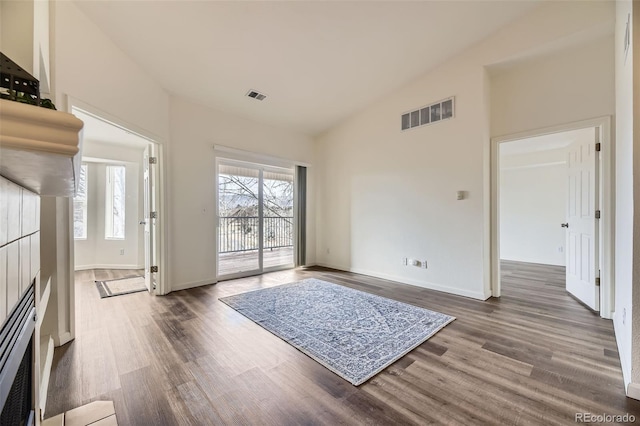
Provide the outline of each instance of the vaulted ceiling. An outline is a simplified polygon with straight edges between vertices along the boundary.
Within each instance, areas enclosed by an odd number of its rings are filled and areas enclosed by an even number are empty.
[[[78,1],[79,8],[129,56],[170,93],[210,107],[234,113],[254,120],[311,134],[320,133],[472,45],[536,6],[537,1],[388,1],[384,2],[352,1],[227,2],[215,1],[125,1]],[[244,96],[252,88],[268,95],[264,101],[258,101]]]

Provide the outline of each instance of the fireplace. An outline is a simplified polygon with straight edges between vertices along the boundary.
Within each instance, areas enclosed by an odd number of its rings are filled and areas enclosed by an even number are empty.
[[[0,330],[0,406],[2,410],[0,416],[0,426],[30,426],[35,424],[34,397],[34,358],[33,338],[36,321],[35,311],[35,287],[33,282],[23,295],[3,324]]]

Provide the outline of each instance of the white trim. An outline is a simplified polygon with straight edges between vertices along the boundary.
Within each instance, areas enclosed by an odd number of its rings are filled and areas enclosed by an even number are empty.
[[[154,293],[158,295],[164,295],[170,291],[168,282],[169,266],[168,268],[169,250],[167,239],[169,234],[168,223],[164,216],[168,213],[168,197],[166,184],[168,177],[168,166],[165,162],[165,150],[167,146],[165,139],[149,131],[82,101],[69,95],[65,95],[67,111],[71,113],[74,108],[95,118],[129,132],[154,144],[157,160],[157,189],[158,197],[156,207],[158,215],[156,222],[156,239],[153,243],[157,244],[157,257],[156,262],[159,267],[159,276],[156,282],[157,287]],[[74,270],[73,247],[72,243],[71,256],[71,270]]]
[[[428,289],[470,298],[483,301],[487,299],[483,292],[469,291],[449,286],[420,280],[416,280],[399,276],[358,268],[340,266],[321,263],[316,263],[317,266],[340,270],[392,281],[399,283]]]
[[[600,154],[600,209],[602,213],[602,217],[599,222],[600,230],[600,248],[601,253],[600,262],[601,276],[600,299],[600,315],[604,318],[612,319],[615,283],[614,278],[614,228],[615,212],[613,178],[614,168],[613,163],[611,117],[606,116],[539,129],[491,138],[491,190],[489,195],[491,206],[491,215],[490,219],[491,231],[488,237],[491,247],[491,256],[490,263],[492,296],[500,297],[499,226],[499,187],[498,183],[499,171],[499,152],[498,147],[500,143],[568,131],[597,127],[601,129],[600,140],[602,148]]]
[[[627,390],[626,393],[627,397],[632,398],[638,400],[640,400],[640,384],[632,382],[627,386]]]
[[[120,129],[124,130],[150,142],[163,143],[163,138],[153,133],[121,118],[110,114],[90,104],[69,95],[66,95],[67,103],[67,112],[72,113],[73,108],[80,110],[84,113],[96,119],[107,123]]]
[[[94,264],[90,265],[81,265],[75,267],[75,271],[80,271],[96,269],[103,269],[126,270],[135,270],[144,269],[144,265],[119,264]]]
[[[48,386],[50,379],[53,359],[54,353],[54,339],[50,336],[46,346],[47,350],[44,361],[44,365],[39,365],[42,373],[42,377],[40,377],[39,402],[38,403],[40,410],[41,415],[44,416],[46,406],[46,402],[48,394]]]
[[[67,332],[60,334],[60,335],[56,340],[56,336],[52,336],[54,339],[54,343],[56,347],[62,346],[63,345],[73,340],[75,338],[74,337],[71,332]]]
[[[296,160],[289,159],[243,150],[222,145],[214,145],[213,148],[216,153],[231,155],[231,157],[224,157],[226,158],[255,163],[263,163],[265,162],[272,166],[290,168],[297,165],[307,167],[311,167],[311,164]]]
[[[556,162],[551,162],[534,164],[515,166],[510,166],[502,167],[501,166],[500,171],[510,170],[514,170],[529,169],[534,168],[547,167],[561,165],[565,165],[567,161],[558,161]]]
[[[623,341],[627,341],[621,337],[625,328],[622,323],[622,317],[615,312],[613,316],[614,333],[616,337],[616,342],[619,355],[625,388],[626,390],[631,382],[631,360],[624,354],[630,354],[631,352],[626,348],[622,346]]]
[[[173,284],[171,287],[171,291],[177,291],[208,285],[216,284],[218,281],[214,278],[210,280],[203,280],[184,283],[177,284]]]

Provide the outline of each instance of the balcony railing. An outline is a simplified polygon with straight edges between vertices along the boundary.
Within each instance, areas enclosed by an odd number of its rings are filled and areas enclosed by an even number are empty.
[[[219,253],[224,253],[241,252],[259,249],[259,225],[260,217],[246,216],[244,217],[219,217]],[[293,246],[293,217],[264,217],[264,249],[272,249]]]

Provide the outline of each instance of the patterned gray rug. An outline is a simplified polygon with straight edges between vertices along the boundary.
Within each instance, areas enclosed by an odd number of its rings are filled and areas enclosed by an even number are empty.
[[[299,282],[259,290],[222,298],[220,300],[301,351],[357,387],[425,341],[456,318],[447,315],[317,279],[306,279]]]

